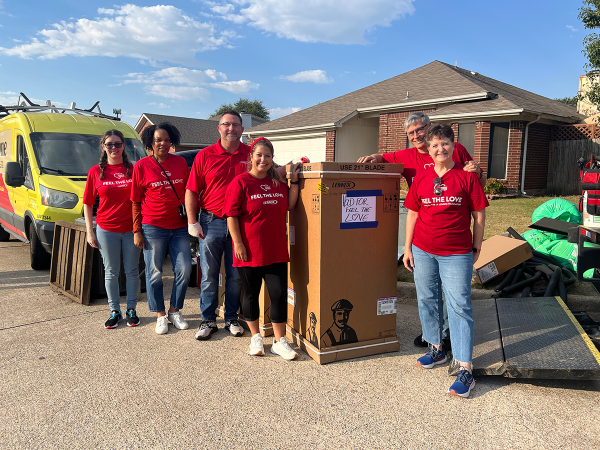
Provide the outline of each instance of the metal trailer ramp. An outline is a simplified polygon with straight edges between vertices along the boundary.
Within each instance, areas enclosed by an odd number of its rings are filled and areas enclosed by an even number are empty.
[[[506,298],[479,300],[473,301],[474,335],[473,370],[474,375],[500,375],[511,378],[566,379],[576,379],[587,380],[600,379],[600,353],[563,302],[559,297],[539,297],[535,298]]]

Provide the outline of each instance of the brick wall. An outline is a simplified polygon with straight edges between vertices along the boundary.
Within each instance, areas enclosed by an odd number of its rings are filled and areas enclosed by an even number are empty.
[[[485,173],[487,173],[490,142],[490,134],[491,122],[476,122],[475,129],[474,150],[473,157],[475,161],[479,161],[481,169]]]
[[[452,129],[454,134],[454,142],[458,142],[458,139],[459,127],[458,123],[452,123],[451,126]]]
[[[326,161],[335,161],[335,145],[336,131],[330,131],[326,132]]]
[[[528,132],[527,155],[525,170],[525,191],[539,189],[547,189],[548,162],[552,128],[548,125],[532,124],[529,128]]]
[[[435,111],[434,109],[429,109],[425,110],[405,111],[404,112],[380,114],[379,119],[379,137],[378,152],[381,154],[395,151],[405,149],[407,145],[407,136],[404,129],[404,123],[407,116],[414,112],[421,111],[428,114]]]
[[[506,185],[509,189],[520,190],[522,153],[524,141],[524,132],[525,122],[521,121],[510,121],[508,144]]]

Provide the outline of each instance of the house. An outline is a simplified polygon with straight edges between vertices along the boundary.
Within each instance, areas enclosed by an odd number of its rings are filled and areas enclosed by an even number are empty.
[[[211,120],[198,119],[156,114],[144,113],[140,118],[134,127],[137,133],[141,135],[142,130],[146,127],[164,122],[168,122],[175,126],[181,133],[181,144],[173,150],[176,151],[199,149],[204,148],[215,143],[219,139],[218,124]]]
[[[244,131],[250,140],[264,135],[275,145],[275,160],[281,164],[301,155],[306,155],[313,161],[355,162],[362,155],[389,152],[407,148],[409,144],[403,126],[405,118],[412,112],[423,111],[434,121],[443,121],[452,124],[456,137],[481,164],[488,176],[503,180],[510,190],[544,190],[547,183],[548,157],[552,127],[580,123],[585,119],[575,108],[468,70],[437,61],[389,79]]]

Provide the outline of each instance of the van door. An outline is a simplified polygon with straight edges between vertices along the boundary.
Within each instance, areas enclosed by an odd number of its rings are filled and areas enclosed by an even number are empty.
[[[0,132],[0,222],[12,230],[13,222],[13,215],[14,211],[11,198],[12,188],[6,185],[4,181],[4,175],[6,163],[13,161],[13,131],[12,128]]]
[[[21,171],[25,179],[24,185],[13,189],[12,199],[13,201],[14,215],[13,220],[15,228],[22,232],[24,236],[26,235],[25,224],[25,211],[30,209],[36,218],[37,214],[37,209],[35,201],[35,187],[33,182],[32,173],[29,161],[28,153],[26,147],[23,132],[19,130],[15,130],[15,142],[16,162],[18,162],[21,168]]]

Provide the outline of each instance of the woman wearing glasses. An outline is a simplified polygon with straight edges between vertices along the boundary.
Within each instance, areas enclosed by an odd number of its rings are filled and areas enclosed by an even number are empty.
[[[443,307],[442,302],[442,284],[448,308],[449,325],[453,356],[459,369],[457,378],[447,392],[466,398],[475,384],[472,374],[473,326],[471,299],[471,280],[473,264],[477,261],[482,244],[485,222],[485,208],[489,205],[478,176],[475,172],[464,171],[462,166],[453,161],[454,143],[454,133],[449,125],[437,124],[429,127],[425,136],[425,141],[434,165],[416,173],[404,205],[409,209],[407,217],[404,264],[407,269],[414,272],[423,337],[430,344],[428,353],[417,360],[417,365],[429,369],[448,361],[442,344]],[[474,221],[472,234],[470,228],[472,216]]]
[[[134,245],[131,195],[132,175],[133,167],[125,151],[125,139],[120,131],[112,129],[104,132],[100,138],[101,150],[100,162],[89,170],[83,200],[88,243],[95,248],[99,248],[103,260],[105,272],[105,284],[111,315],[105,323],[105,329],[116,328],[123,318],[120,307],[120,298],[119,279],[121,255],[123,253],[123,263],[126,276],[127,300],[127,326],[136,327],[139,323],[136,311],[139,277],[138,269],[140,250]],[[96,216],[96,233],[93,228],[93,206],[97,197],[99,197],[99,204]]]
[[[176,328],[182,330],[188,328],[188,324],[183,318],[180,311],[182,309],[191,271],[191,258],[186,216],[182,207],[189,171],[185,159],[170,152],[171,148],[180,143],[180,132],[170,123],[162,123],[144,128],[141,137],[143,145],[151,154],[137,162],[134,168],[131,198],[133,205],[133,228],[135,245],[144,250],[146,273],[147,298],[150,311],[157,313],[156,334],[164,334],[168,333],[168,321]],[[174,279],[167,317],[163,293],[162,266],[168,249],[174,273]]]

